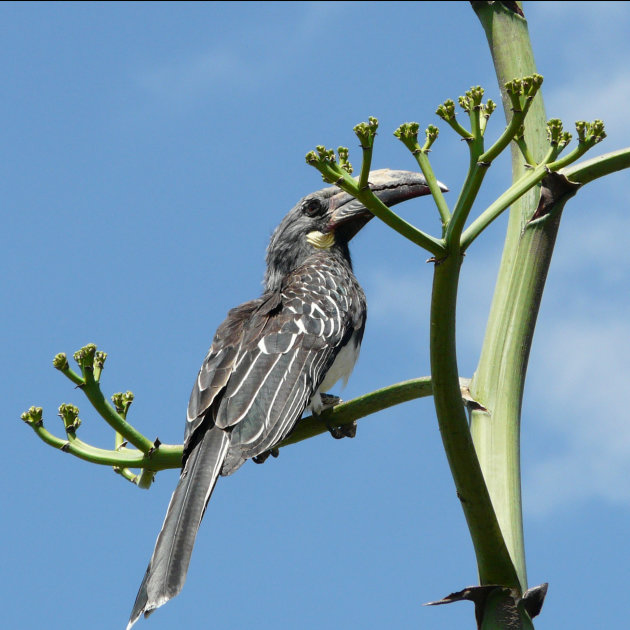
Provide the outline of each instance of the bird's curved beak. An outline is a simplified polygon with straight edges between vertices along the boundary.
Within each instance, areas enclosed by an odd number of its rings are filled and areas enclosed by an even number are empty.
[[[385,169],[370,172],[369,181],[370,189],[387,207],[424,195],[431,194],[423,174],[413,172]],[[328,230],[342,231],[348,242],[374,215],[359,201],[346,192],[341,191],[331,196],[329,204],[329,213]],[[441,190],[445,192],[449,189],[438,181]]]

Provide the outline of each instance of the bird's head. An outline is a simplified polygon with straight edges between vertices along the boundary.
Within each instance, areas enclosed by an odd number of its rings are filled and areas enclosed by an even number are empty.
[[[274,232],[267,250],[267,269],[265,277],[265,289],[272,290],[279,288],[283,277],[299,266],[307,257],[317,250],[330,250],[339,252],[350,261],[348,243],[374,215],[363,204],[335,185],[312,193],[302,198],[284,218]],[[419,173],[382,169],[370,172],[370,188],[383,203],[389,206],[430,193],[425,178]],[[440,184],[442,191],[448,190],[444,185]]]

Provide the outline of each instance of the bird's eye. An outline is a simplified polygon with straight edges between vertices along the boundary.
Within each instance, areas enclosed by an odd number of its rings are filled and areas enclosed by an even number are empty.
[[[302,209],[304,214],[310,217],[314,217],[322,214],[324,210],[324,206],[321,201],[317,198],[312,198],[305,201]]]

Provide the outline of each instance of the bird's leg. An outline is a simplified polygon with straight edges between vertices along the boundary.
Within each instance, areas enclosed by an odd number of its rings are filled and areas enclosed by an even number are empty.
[[[263,464],[267,460],[270,455],[275,458],[277,458],[279,454],[279,449],[273,448],[260,454],[252,458],[252,461],[257,464]]]
[[[313,410],[319,415],[323,411],[325,411],[343,402],[341,398],[335,395],[324,393],[319,394],[320,399],[320,403],[317,410]]]
[[[325,411],[343,402],[341,398],[337,396],[325,393],[319,393],[319,401],[312,400],[311,405],[315,414],[318,415],[323,411]],[[338,439],[346,437],[352,438],[356,436],[357,425],[355,420],[353,423],[339,426],[337,427],[326,424],[328,430],[333,438]]]

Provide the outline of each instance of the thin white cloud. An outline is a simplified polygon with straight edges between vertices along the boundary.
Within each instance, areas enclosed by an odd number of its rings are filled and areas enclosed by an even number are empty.
[[[309,54],[309,41],[316,48],[317,34],[331,17],[344,9],[346,3],[303,3],[302,12],[293,23],[279,20],[273,29],[267,21],[265,32],[261,31],[257,26],[224,34],[219,43],[204,51],[195,51],[144,70],[137,75],[137,81],[141,88],[163,101],[180,105],[211,97],[220,97],[227,91],[233,99],[234,91],[245,92],[255,89],[298,64],[305,54]]]
[[[538,431],[559,445],[554,452],[533,460],[525,474],[525,497],[527,513],[542,516],[571,504],[601,498],[614,503],[630,501],[630,423],[627,410],[627,391],[630,378],[630,358],[628,354],[630,325],[627,309],[624,313],[611,313],[596,321],[575,318],[570,323],[559,321],[537,342],[544,350],[544,358],[536,362],[532,389],[536,392],[539,416],[533,415],[528,421],[536,422]]]
[[[140,86],[162,99],[173,101],[186,101],[224,88],[226,83],[233,81],[237,77],[241,78],[249,74],[248,68],[234,51],[217,49],[199,54],[191,55],[184,59],[174,60],[155,68],[145,71],[138,79]]]
[[[630,249],[625,238],[611,237],[630,233],[630,219],[619,206],[624,200],[613,191],[611,195],[594,194],[593,199],[579,198],[567,207],[535,338],[525,395],[524,431],[532,431],[539,443],[525,453],[524,480],[525,508],[530,516],[547,516],[556,510],[594,499],[614,503],[630,501],[630,426],[626,393],[630,379],[630,305],[627,287],[630,283]],[[426,344],[430,274],[401,273],[381,267],[364,276],[370,302],[371,326],[399,321],[403,330],[416,326],[415,343]],[[464,372],[474,367],[483,335],[496,273],[496,264],[477,252],[472,252],[465,262],[460,291],[458,327],[460,366]],[[418,317],[425,318],[425,324],[418,327]]]
[[[578,21],[592,29],[604,25],[608,30],[621,20],[630,18],[630,5],[626,2],[576,2],[568,4],[564,2],[537,1],[528,3],[527,9],[527,16],[530,21],[541,21],[560,20],[574,22]],[[554,23],[554,28],[561,28],[562,24]]]
[[[587,274],[596,280],[599,285],[594,288],[619,287],[630,281],[630,250],[629,241],[626,235],[630,234],[630,213],[628,213],[627,188],[630,183],[630,175],[626,172],[589,185],[597,188],[586,189],[579,193],[574,203],[569,201],[565,209],[559,236],[560,243],[552,264],[555,273],[569,274],[576,276],[580,273]],[[574,288],[573,282],[569,281],[570,289]],[[623,297],[622,292],[617,298]]]
[[[367,278],[363,283],[370,296],[369,311],[370,319],[376,323],[390,325],[394,321],[400,321],[406,326],[418,323],[419,313],[428,312],[428,305],[430,293],[430,286],[427,281],[428,276],[415,275],[408,273],[397,273],[393,270],[381,267],[370,274],[368,269],[363,275]]]
[[[550,85],[545,92],[546,111],[549,117],[558,117],[562,119],[567,129],[573,132],[573,123],[577,120],[591,121],[597,118],[604,121],[609,138],[597,147],[599,153],[616,148],[630,144],[630,132],[628,128],[628,114],[626,105],[630,100],[630,72],[623,63],[618,69],[610,68],[604,77],[601,73],[593,74],[591,78],[583,73],[575,77],[572,81],[557,85]],[[588,89],[588,85],[597,85],[596,89]]]

